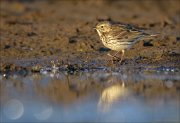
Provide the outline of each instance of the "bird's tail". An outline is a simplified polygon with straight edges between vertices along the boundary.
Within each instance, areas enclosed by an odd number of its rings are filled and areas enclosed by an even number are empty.
[[[146,37],[152,38],[153,37],[158,37],[160,33],[151,34],[145,33],[142,34]]]
[[[150,34],[147,33],[143,34],[142,40],[143,39],[144,40],[157,38],[159,35],[158,33],[154,34]]]
[[[154,37],[160,36],[159,35],[159,33],[155,33],[157,34],[149,34],[149,36]]]

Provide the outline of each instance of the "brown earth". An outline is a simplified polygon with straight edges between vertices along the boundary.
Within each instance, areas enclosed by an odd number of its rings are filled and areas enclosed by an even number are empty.
[[[151,0],[139,1],[141,0],[133,1],[124,1],[108,0],[110,1],[92,0],[88,1],[72,0],[65,1],[51,0],[38,1],[32,0],[1,0],[0,7],[0,50],[1,72],[8,67],[13,70],[17,66],[21,66],[31,68],[35,65],[41,65],[41,66],[49,64],[51,60],[59,60],[61,65],[72,64],[96,64],[96,66],[102,65],[107,66],[110,59],[107,55],[108,52],[115,53],[106,49],[105,49],[93,27],[101,20],[111,20],[131,24],[143,28],[150,33],[159,33],[158,37],[148,40],[139,42],[132,48],[125,53],[125,58],[121,65],[132,65],[137,66],[141,65],[175,66],[179,68],[180,58],[180,1],[178,0],[163,0],[159,1]],[[117,62],[116,64],[120,66]]]

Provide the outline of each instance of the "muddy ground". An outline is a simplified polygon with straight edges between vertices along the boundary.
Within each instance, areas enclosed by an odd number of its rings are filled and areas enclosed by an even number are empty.
[[[115,53],[104,47],[99,38],[96,31],[92,29],[100,20],[109,20],[131,24],[139,27],[150,33],[159,33],[159,36],[155,38],[138,42],[138,43],[125,53],[125,59],[121,64],[115,63],[118,66],[142,66],[146,65],[157,66],[173,66],[180,68],[180,48],[180,0],[163,0],[157,1],[153,0],[137,1],[124,1],[108,0],[110,1],[92,0],[88,1],[70,0],[65,1],[61,0],[45,0],[41,1],[29,0],[0,0],[0,53],[1,57],[0,58],[1,64],[0,71],[12,70],[20,68],[37,69],[41,68],[42,66],[52,64],[50,61],[54,61],[62,66],[67,66],[71,68],[74,64],[78,66],[84,65],[88,65],[92,67],[97,66],[108,66],[110,58],[106,53]]]

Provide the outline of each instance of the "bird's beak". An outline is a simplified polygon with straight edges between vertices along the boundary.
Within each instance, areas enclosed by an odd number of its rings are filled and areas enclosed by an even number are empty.
[[[92,28],[96,30],[96,27],[94,27]]]

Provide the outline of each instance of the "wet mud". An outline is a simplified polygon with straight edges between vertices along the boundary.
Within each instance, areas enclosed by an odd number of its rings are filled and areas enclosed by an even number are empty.
[[[45,66],[52,66],[52,61],[53,61],[62,67],[72,66],[71,67],[79,69],[83,68],[106,67],[112,66],[110,61],[111,59],[106,53],[116,53],[104,47],[99,38],[96,31],[93,28],[99,21],[108,20],[131,24],[143,29],[149,33],[160,33],[156,38],[140,41],[129,50],[125,52],[125,58],[121,64],[115,63],[116,67],[129,66],[144,66],[148,65],[155,66],[170,66],[179,68],[180,58],[180,54],[179,49],[180,45],[179,41],[180,35],[180,10],[179,6],[180,2],[178,0],[152,1],[107,1],[81,1],[75,0],[65,1],[51,0],[39,1],[27,0],[29,1],[21,0],[17,1],[5,0],[1,0],[0,12],[1,10],[0,19],[0,38],[1,42],[0,49],[1,58],[0,60],[1,64],[0,69],[1,72],[9,70],[26,69],[34,71],[38,71]]]

